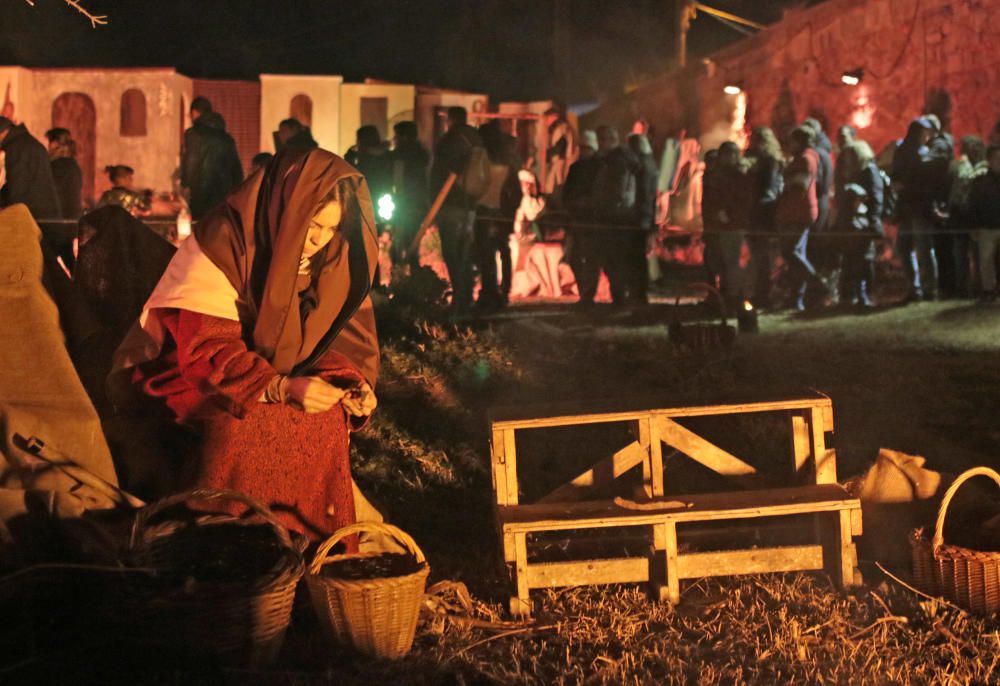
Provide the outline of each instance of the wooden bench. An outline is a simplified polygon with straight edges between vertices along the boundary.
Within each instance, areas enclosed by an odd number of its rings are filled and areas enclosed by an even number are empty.
[[[856,555],[851,537],[861,534],[860,503],[836,483],[835,452],[826,448],[826,435],[833,430],[832,404],[828,397],[816,394],[805,397],[714,405],[646,405],[646,409],[629,409],[604,412],[580,412],[578,408],[537,408],[501,409],[491,412],[492,446],[491,450],[498,530],[505,561],[514,589],[509,606],[513,615],[530,615],[530,589],[596,584],[649,582],[655,598],[678,603],[680,579],[737,574],[825,569],[837,583],[847,586],[856,582]],[[623,422],[631,424],[636,440],[531,504],[521,504],[517,470],[516,433],[523,430]],[[686,417],[737,415],[776,411],[790,416],[789,487],[756,489],[758,470],[675,420]],[[803,516],[812,516],[811,542],[805,545],[684,553],[679,550],[677,525],[684,523]],[[650,535],[652,546],[645,556],[585,559],[562,562],[529,561],[527,536],[540,533],[641,526]],[[663,444],[733,481],[742,491],[664,497]],[[597,488],[641,468],[641,488],[634,499],[596,500],[587,498]]]

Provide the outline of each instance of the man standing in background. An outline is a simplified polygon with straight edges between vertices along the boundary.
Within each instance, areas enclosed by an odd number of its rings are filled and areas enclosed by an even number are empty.
[[[54,128],[45,133],[49,143],[48,151],[52,173],[60,205],[62,218],[76,220],[82,215],[82,186],[83,182],[81,169],[75,158],[75,143],[71,138],[71,132],[64,128]]]

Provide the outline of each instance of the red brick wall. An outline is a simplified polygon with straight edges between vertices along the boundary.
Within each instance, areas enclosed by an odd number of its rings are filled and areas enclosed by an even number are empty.
[[[205,97],[212,103],[213,109],[221,114],[225,121],[227,130],[236,143],[245,173],[249,173],[252,157],[259,152],[260,138],[260,82],[195,79],[193,83],[193,93],[195,97]]]
[[[831,137],[840,124],[855,123],[876,151],[904,134],[910,120],[925,111],[930,93],[945,90],[953,105],[947,125],[956,138],[966,134],[985,136],[1000,117],[1000,54],[995,41],[1000,35],[1000,0],[832,0],[809,9],[790,11],[782,22],[711,57],[713,65],[695,64],[684,74],[676,73],[644,86],[628,96],[629,108],[617,103],[594,114],[622,127],[628,125],[621,113],[645,116],[665,132],[683,127],[677,122],[678,108],[668,100],[679,97],[694,104],[684,114],[683,129],[704,134],[717,123],[726,101],[721,89],[730,82],[741,82],[748,96],[748,125],[782,126],[783,121],[800,123],[808,115],[821,119]],[[842,73],[862,68],[865,76],[859,86],[849,88],[840,82]],[[696,74],[694,89],[682,85],[692,72]]]

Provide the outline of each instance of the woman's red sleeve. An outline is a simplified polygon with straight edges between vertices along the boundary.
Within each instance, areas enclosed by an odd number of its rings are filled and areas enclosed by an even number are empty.
[[[248,348],[241,338],[241,323],[183,310],[176,310],[176,317],[165,317],[164,321],[176,341],[178,366],[181,377],[200,394],[237,418],[243,418],[259,401],[260,396],[277,372],[268,361]]]

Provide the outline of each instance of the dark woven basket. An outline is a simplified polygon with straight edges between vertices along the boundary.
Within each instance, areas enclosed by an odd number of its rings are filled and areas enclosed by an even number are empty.
[[[230,664],[260,666],[270,663],[280,650],[290,619],[296,587],[304,571],[301,545],[294,545],[289,533],[269,509],[248,496],[231,491],[202,489],[171,496],[140,511],[135,518],[130,544],[130,559],[135,565],[157,569],[156,575],[131,581],[126,590],[130,640],[160,646],[172,652],[215,658]],[[164,511],[192,501],[202,504],[221,501],[235,501],[246,505],[254,516],[238,518],[228,515],[189,516],[152,524],[151,520]]]
[[[672,319],[668,327],[669,339],[675,349],[681,352],[698,353],[730,349],[736,339],[736,328],[728,323],[725,301],[718,289],[706,283],[692,283],[683,287],[676,296]],[[712,295],[718,307],[719,323],[698,322],[682,323],[679,317],[681,295],[686,291],[691,292],[700,290],[706,292],[711,300]]]

